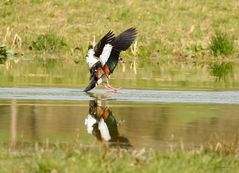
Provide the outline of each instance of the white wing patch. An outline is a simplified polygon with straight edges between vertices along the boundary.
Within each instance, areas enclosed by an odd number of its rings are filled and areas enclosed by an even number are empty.
[[[99,122],[98,128],[100,131],[101,135],[104,140],[109,141],[111,139],[108,127],[107,126],[103,119],[101,118]]]
[[[94,50],[92,49],[91,48],[88,52],[88,56],[86,57],[86,61],[90,69],[96,62],[98,62],[98,58],[97,60],[94,56]]]
[[[87,128],[87,132],[90,134],[92,134],[93,130],[93,125],[98,122],[94,119],[96,118],[94,118],[89,114],[85,120],[85,124]]]
[[[112,45],[108,44],[106,44],[103,49],[102,54],[100,56],[100,61],[102,65],[103,67],[109,58],[111,53],[112,47]]]

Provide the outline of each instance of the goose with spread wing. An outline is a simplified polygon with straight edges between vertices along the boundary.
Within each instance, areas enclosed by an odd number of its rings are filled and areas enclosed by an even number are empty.
[[[110,76],[113,72],[118,63],[121,59],[119,56],[121,52],[127,50],[135,40],[137,33],[137,32],[136,28],[129,28],[123,32],[119,35],[115,37],[114,32],[110,31],[93,47],[94,46],[89,46],[88,55],[87,53],[86,61],[89,67],[90,73],[90,81],[89,85],[85,88],[84,92],[87,92],[99,85],[103,85],[106,89],[110,89],[111,90],[116,91],[119,89],[112,87],[109,83],[109,78]]]

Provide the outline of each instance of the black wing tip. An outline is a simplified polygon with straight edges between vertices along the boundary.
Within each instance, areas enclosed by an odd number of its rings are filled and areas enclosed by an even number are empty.
[[[122,32],[123,33],[128,33],[126,32],[130,33],[133,37],[137,37],[136,36],[138,33],[138,31],[136,27],[131,27]],[[109,37],[114,37],[115,35],[112,30],[109,30],[107,34],[105,34]]]
[[[89,89],[88,91],[86,87],[83,91],[84,92],[88,93]]]
[[[83,92],[87,92],[86,93],[93,89],[95,86],[92,86],[91,84],[83,90]]]
[[[109,30],[106,34],[105,36],[108,37],[113,37],[114,35],[113,31],[111,30]]]
[[[136,27],[131,27],[124,32],[131,32],[132,34],[137,35],[138,31]]]
[[[134,27],[130,27],[132,28],[129,28],[121,33],[121,34],[117,36],[115,40],[114,40],[112,45],[113,45],[116,50],[124,51],[128,49],[135,40],[137,36],[137,29]]]
[[[121,35],[123,35],[133,42],[135,39],[138,33],[138,29],[137,31],[136,27],[132,27],[130,28],[129,28],[120,34]]]
[[[113,31],[111,30],[109,30],[107,34],[110,35],[114,35]]]
[[[96,85],[94,81],[92,80],[90,84],[83,90],[83,92],[87,92],[93,89],[93,87],[94,89]]]
[[[137,31],[136,27],[131,27],[127,30],[130,30]]]
[[[83,90],[83,92],[88,93],[89,93],[90,89],[91,91],[92,89],[87,88]]]
[[[115,36],[113,32],[113,31],[110,30],[106,35],[106,39],[107,41],[105,42],[110,43],[113,41],[113,40]]]

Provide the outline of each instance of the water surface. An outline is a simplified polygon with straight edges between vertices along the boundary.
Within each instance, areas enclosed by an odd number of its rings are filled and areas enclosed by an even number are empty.
[[[117,101],[140,102],[151,102],[160,103],[158,102],[165,103],[163,102],[170,103],[211,103],[234,104],[239,104],[239,91],[181,91],[147,90],[125,89],[120,90],[117,92],[110,92],[106,90],[100,89],[96,89],[91,91],[93,93],[97,93],[106,99],[111,100]],[[89,95],[82,91],[84,89],[64,88],[0,88],[0,98],[5,99],[21,99],[44,100],[67,100],[80,101],[92,99]]]
[[[112,93],[99,89],[89,94],[81,93],[81,89],[67,88],[0,88],[0,137],[2,142],[7,142],[16,143],[17,141],[38,142],[48,140],[51,142],[75,140],[77,135],[83,144],[97,145],[103,141],[120,146],[140,148],[142,147],[155,148],[163,150],[175,147],[182,141],[186,147],[196,147],[213,139],[217,136],[229,143],[235,140],[239,132],[239,118],[238,114],[239,110],[239,93],[234,91],[227,92],[197,91],[168,91],[146,90],[122,90],[117,93]],[[88,120],[92,122],[87,124]]]

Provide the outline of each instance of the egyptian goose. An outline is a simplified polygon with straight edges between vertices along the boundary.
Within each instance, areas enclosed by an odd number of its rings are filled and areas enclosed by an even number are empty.
[[[99,85],[103,85],[106,89],[109,89],[117,92],[118,88],[111,87],[109,83],[109,78],[110,76],[113,72],[119,61],[123,60],[119,57],[121,52],[127,50],[135,40],[137,33],[137,32],[136,28],[130,28],[119,34],[116,38],[111,30],[93,47],[92,45],[89,46],[88,53],[86,59],[86,61],[89,67],[90,73],[90,82],[88,86],[84,89],[84,92],[87,92]]]

